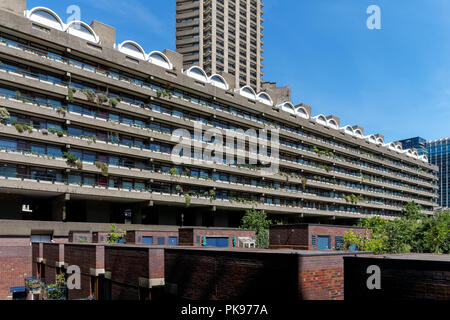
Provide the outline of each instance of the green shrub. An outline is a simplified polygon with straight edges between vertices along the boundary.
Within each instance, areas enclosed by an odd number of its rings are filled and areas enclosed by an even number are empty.
[[[110,98],[109,101],[109,102],[112,107],[116,107],[119,102],[121,102],[121,98],[119,97],[112,97],[114,98]]]
[[[100,161],[96,161],[98,162],[95,162],[95,164],[97,167],[97,168],[101,169],[102,173],[102,174],[104,177],[108,177],[109,173],[108,172],[108,167],[106,163]]]
[[[10,115],[7,109],[3,107],[0,107],[0,123],[5,123],[10,119]]]
[[[116,225],[114,223],[111,227],[111,228],[108,239],[108,243],[116,244],[120,242],[119,241],[127,239],[126,238],[126,230],[117,229]]]
[[[22,125],[18,123],[16,123],[15,126],[16,130],[20,133],[23,133],[24,130],[23,125]]]
[[[67,164],[72,165],[76,165],[76,163],[78,159],[75,155],[69,152],[65,152],[64,151],[63,156],[66,160]]]
[[[97,99],[99,104],[102,104],[108,102],[109,99],[108,98],[105,94],[100,93],[98,94],[97,95]]]
[[[75,92],[76,94],[76,89],[75,89],[71,87],[69,87],[68,90],[68,101],[72,103],[73,101],[73,96]]]

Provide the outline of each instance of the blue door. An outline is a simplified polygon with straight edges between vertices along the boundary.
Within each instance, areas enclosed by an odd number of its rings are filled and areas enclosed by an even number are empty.
[[[207,237],[206,240],[206,246],[209,247],[228,247],[228,243],[229,239],[227,237],[223,238],[213,237]]]
[[[153,237],[144,237],[146,236],[142,237],[142,242],[143,244],[147,244],[152,245],[153,243]]]
[[[330,237],[328,236],[318,236],[317,247],[318,250],[329,250],[330,248]]]
[[[169,237],[169,245],[172,246],[177,246],[178,244],[178,237]]]

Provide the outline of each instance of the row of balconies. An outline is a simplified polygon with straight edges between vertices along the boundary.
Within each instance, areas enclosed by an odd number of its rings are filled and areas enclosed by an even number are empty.
[[[108,166],[108,173],[114,176],[142,179],[157,181],[177,183],[214,188],[224,188],[228,190],[241,191],[278,196],[311,200],[321,199],[330,201],[329,197],[319,197],[314,194],[283,189],[269,188],[247,184],[228,182],[217,180],[215,181],[206,179],[190,177],[166,175],[149,169],[121,167],[117,166]],[[28,165],[68,171],[72,169],[63,158],[53,158],[48,156],[29,153],[24,153],[11,151],[7,152],[0,152],[0,161],[11,163],[27,163]],[[304,187],[316,187],[328,189],[335,193],[346,192],[361,194],[367,196],[383,199],[390,199],[402,201],[406,203],[410,202],[411,198],[402,197],[376,192],[357,189],[308,179]],[[89,162],[83,162],[83,172],[101,174],[101,169]],[[415,200],[416,202],[425,206],[433,206],[433,203],[420,200]],[[291,177],[290,182],[302,185],[301,179]],[[335,203],[337,198],[332,198]]]
[[[117,131],[117,127],[107,124],[103,121],[104,122],[87,121],[87,124],[92,127],[107,127],[112,130]],[[313,153],[288,147],[281,146],[283,150],[287,150],[291,149],[303,155],[309,156],[310,158],[324,160],[323,158],[320,158]],[[136,135],[141,135],[146,137],[150,136],[144,132],[146,131],[139,129],[133,129]],[[339,162],[343,165],[345,165],[352,169],[354,165],[348,163],[344,161],[333,159],[335,160],[329,160],[327,161]],[[361,170],[365,170],[375,174],[379,174],[376,170],[361,166]],[[80,118],[76,116],[72,120],[72,116],[68,116],[68,120],[80,121]],[[185,120],[178,123],[189,127],[188,123]],[[9,106],[14,108],[14,105],[19,109],[21,109],[19,104],[12,104]],[[126,127],[127,129],[124,128],[123,132],[129,133],[130,129],[127,125]],[[80,95],[76,98],[79,98],[85,101],[86,98]],[[154,112],[149,112],[152,114],[158,118],[158,113]],[[173,121],[171,116],[165,120]],[[36,113],[38,116],[41,111],[36,110]],[[416,181],[408,179],[410,182],[417,183]],[[50,115],[51,116],[56,117],[56,114]],[[388,177],[391,175],[383,173]],[[86,119],[83,123],[86,124]],[[162,139],[167,139],[166,137]]]
[[[12,110],[16,110],[24,112],[32,112],[35,116],[39,116],[45,114],[46,118],[50,118],[60,120],[64,119],[72,123],[87,126],[91,128],[102,128],[117,132],[118,131],[127,134],[131,133],[135,136],[142,136],[148,139],[155,139],[164,141],[169,139],[163,134],[151,131],[146,131],[140,128],[131,126],[126,124],[117,125],[103,119],[95,119],[90,116],[84,116],[68,113],[63,117],[58,113],[54,111],[50,108],[38,107],[31,103],[25,104],[18,101],[6,100],[3,104]],[[313,152],[301,150],[286,146],[281,145],[281,150],[290,150],[312,159],[332,163],[337,163],[344,167],[354,169],[355,165],[362,170],[368,171],[375,174],[378,174],[377,170],[372,169],[343,161],[338,159],[327,158],[322,156],[319,156]],[[190,127],[187,122],[191,123],[193,121],[187,121],[181,119],[177,120],[172,117],[163,115],[156,112],[150,111],[151,115],[156,118],[162,118],[163,121],[172,120],[177,122],[181,126]],[[345,173],[332,172],[332,176],[343,176],[347,181],[349,176],[359,181],[361,180]],[[317,172],[314,173],[323,175],[324,171],[312,166]],[[206,143],[202,143],[202,146],[206,146]],[[298,165],[297,163],[293,162],[293,164]],[[303,165],[306,169],[307,165]],[[395,186],[396,190],[399,186]]]
[[[358,155],[359,157],[359,154]],[[403,169],[402,168],[402,170],[403,170]]]
[[[130,202],[151,201],[155,204],[184,206],[186,202],[185,195],[161,191],[156,191],[125,189],[114,188],[89,185],[68,184],[61,181],[38,181],[28,178],[6,178],[0,176],[0,188],[8,189],[10,192],[14,190],[21,191],[34,191],[38,190],[45,193],[57,195],[64,194],[76,195],[78,198],[96,200],[100,199],[113,201],[116,200],[125,200]],[[374,207],[386,211],[390,210],[398,212],[397,214],[387,212],[384,214],[367,214],[355,212],[335,210],[329,211],[303,207],[295,207],[291,205],[271,204],[264,204],[252,202],[238,202],[226,199],[217,199],[211,200],[209,196],[202,196],[193,196],[190,200],[191,206],[203,206],[227,209],[244,210],[253,208],[266,211],[268,213],[303,214],[321,216],[335,216],[353,218],[366,218],[376,216],[382,217],[386,219],[393,219],[400,216],[400,211],[397,207],[383,206],[374,206],[367,204],[363,204],[357,207],[366,208]],[[347,205],[349,204],[341,199],[336,199],[332,203]],[[433,214],[427,211],[426,214]],[[318,196],[315,200],[320,200]]]
[[[98,140],[94,145],[91,141],[73,137],[61,137],[60,139],[68,140],[66,146],[80,146],[87,143],[90,150],[95,150],[99,149],[105,152],[112,151],[117,148],[121,148],[121,152],[114,152],[123,154],[125,150],[130,150],[130,153],[126,153],[128,156],[137,154],[133,149],[140,150],[141,155],[144,151],[138,148],[112,145]],[[163,153],[148,150],[144,152],[152,159],[163,161],[171,163],[171,158],[169,154],[164,155]],[[32,133],[26,134],[36,139],[45,142],[53,141],[55,139],[49,138],[45,139],[45,134],[33,131]],[[3,132],[6,134],[12,136],[20,136],[19,133],[10,126],[5,126]],[[318,169],[311,166],[309,171],[306,165],[304,170],[321,175],[325,174]],[[301,179],[292,179],[293,183],[301,184]],[[390,198],[390,195],[380,194],[378,195],[382,198]],[[340,186],[336,185],[329,185],[334,189],[340,189]],[[344,174],[337,174],[332,177],[339,177]],[[364,190],[357,190],[356,193],[364,192]],[[243,174],[242,170],[238,170],[239,174]],[[295,165],[290,165],[295,168]],[[368,193],[368,194],[373,195],[375,194]],[[282,164],[289,165],[288,163]],[[355,189],[351,190],[355,192]],[[223,165],[221,166],[228,167]],[[348,177],[344,177],[344,179]]]

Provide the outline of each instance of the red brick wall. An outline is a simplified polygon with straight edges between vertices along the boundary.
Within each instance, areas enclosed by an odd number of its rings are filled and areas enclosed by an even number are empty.
[[[127,244],[142,244],[142,237],[153,237],[153,245],[157,245],[158,236],[159,237],[164,237],[165,239],[165,245],[168,245],[168,237],[179,237],[179,236],[178,232],[164,231],[127,231],[126,240]]]
[[[68,242],[73,243],[81,243],[78,241],[78,237],[83,237],[87,238],[87,242],[84,243],[91,243],[92,241],[92,234],[89,232],[76,232],[70,231],[69,234],[68,238]]]
[[[195,242],[194,236],[193,234],[194,230],[192,229],[180,228],[179,231],[179,245],[182,246],[193,246]]]
[[[24,277],[32,277],[32,265],[31,260],[32,252],[29,237],[0,237],[0,300],[6,300],[10,294],[9,289],[13,286],[24,286]]]
[[[187,246],[202,247],[201,238],[202,236],[211,237],[228,237],[228,246],[233,248],[233,238],[236,237],[236,246],[237,244],[237,237],[247,237],[252,238],[255,236],[255,232],[250,230],[230,229],[199,228],[193,228],[195,229],[187,228],[179,228],[180,240],[180,246]],[[197,237],[200,236],[200,243],[197,243]]]
[[[337,227],[324,226],[314,225],[310,225],[308,235],[309,233],[308,242],[310,250],[314,250],[318,248],[312,245],[312,235],[321,236],[330,236],[330,244],[332,249],[336,248],[335,247],[335,236],[343,236],[347,233],[351,231],[357,235],[367,235],[370,239],[370,229],[356,228],[343,227],[335,226]]]
[[[291,300],[296,299],[298,290],[297,283],[298,271],[296,255],[236,251],[169,249],[165,251],[165,264],[166,284],[170,287],[176,286],[176,294],[178,298],[192,300],[228,300],[249,299],[253,301],[260,299],[267,301],[287,299]]]
[[[93,232],[92,235],[92,242],[95,243],[107,243],[109,237],[109,233],[107,232]],[[103,236],[103,240],[101,239]]]
[[[45,261],[45,284],[52,284],[56,283],[56,262],[64,262],[64,245],[56,243],[43,243],[43,257]]]
[[[330,236],[330,241],[331,249],[335,249],[335,236],[344,236],[347,232],[352,231],[358,235],[368,235],[370,238],[370,230],[366,229],[341,226],[298,224],[300,225],[291,225],[271,226],[269,234],[270,248],[273,249],[282,249],[315,250],[318,248],[312,245],[312,235],[321,236]]]
[[[285,248],[290,249],[309,250],[308,241],[308,229],[307,225],[298,225],[296,226],[271,226],[269,232],[269,241],[271,249],[280,249]]]
[[[112,246],[105,246],[105,271],[111,273],[111,300],[138,300],[139,296],[139,278],[151,279],[164,278],[164,249],[160,249],[144,247]]]
[[[301,300],[344,300],[344,273],[343,266],[344,262],[343,257],[349,255],[326,255],[322,256],[299,256],[299,295]]]
[[[70,266],[75,265],[80,267],[81,275],[81,290],[68,290],[68,296],[69,300],[78,299],[84,299],[89,297],[91,293],[91,283],[90,268],[97,268],[97,245],[75,244],[65,244],[64,253],[64,262]]]

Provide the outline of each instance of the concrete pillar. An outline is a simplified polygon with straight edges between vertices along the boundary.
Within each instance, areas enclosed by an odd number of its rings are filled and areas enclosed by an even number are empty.
[[[94,20],[94,21],[91,22],[90,26],[95,32],[98,36],[100,38],[101,44],[104,47],[111,48],[115,48],[114,47],[116,40],[116,30],[115,28]]]
[[[26,0],[0,0],[0,8],[3,9],[10,11],[21,16],[24,16],[24,12],[26,9]]]
[[[70,200],[70,195],[66,194],[65,195],[59,196],[53,199],[51,205],[52,210],[51,214],[53,222],[54,221],[65,221],[66,217],[66,211],[65,209],[66,205],[66,201]]]

